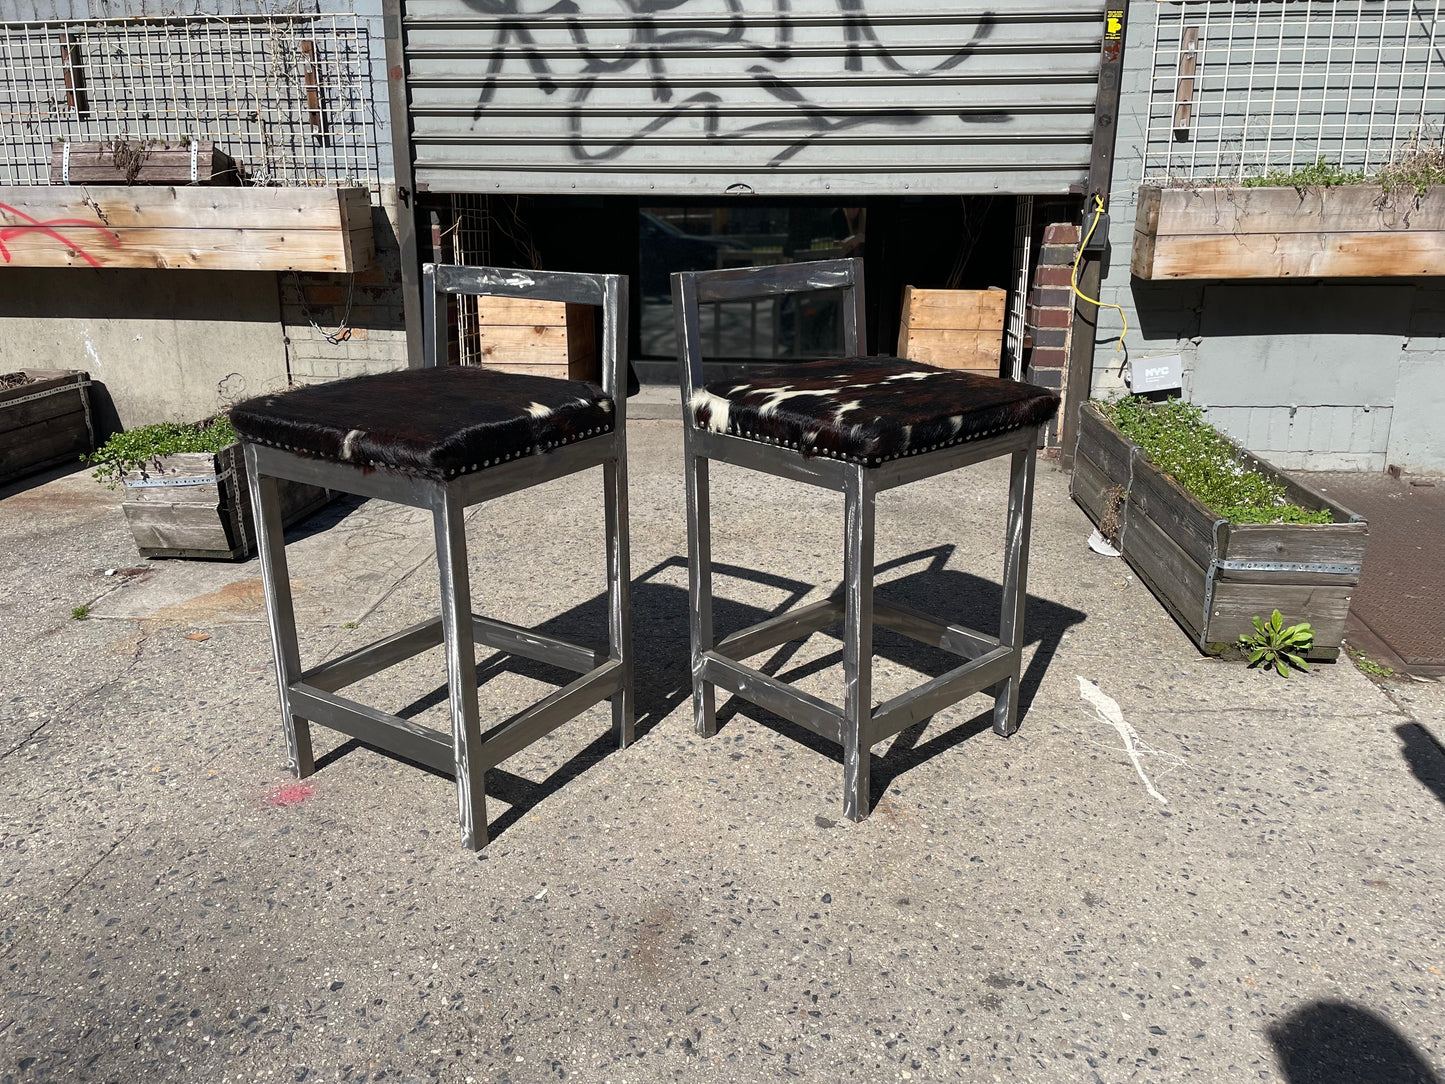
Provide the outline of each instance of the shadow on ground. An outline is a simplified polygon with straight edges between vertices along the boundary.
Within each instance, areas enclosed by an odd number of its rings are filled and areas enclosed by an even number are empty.
[[[687,560],[677,555],[636,576],[632,585],[636,734],[640,739],[691,697],[688,589],[665,580],[686,577]],[[992,581],[946,567],[955,547],[945,544],[892,561],[876,569],[880,582],[890,573],[922,562],[924,568],[878,584],[877,595],[981,629],[998,629],[1002,588]],[[714,624],[718,638],[795,607],[815,587],[810,583],[731,565],[715,564]],[[537,805],[605,758],[615,746],[610,731],[603,733],[543,781],[535,782],[496,767],[487,772],[487,793],[511,807],[488,827],[493,839]],[[873,760],[870,801],[875,804],[897,777],[990,728],[991,708],[923,744],[918,744],[930,721],[925,719],[896,735],[887,753]],[[1030,595],[1025,614],[1026,643],[1038,644],[1021,682],[1020,720],[1024,718],[1066,629],[1086,618],[1082,612]],[[958,657],[880,628],[875,631],[875,656],[932,677],[958,665]],[[606,597],[601,593],[537,627],[547,634],[602,648],[597,632],[606,628]],[[740,713],[842,764],[841,748],[784,719],[735,697],[718,705],[720,729]],[[577,676],[562,669],[518,657],[498,655],[477,667],[478,686],[509,671],[560,687]],[[841,648],[790,670],[783,670],[805,641],[794,641],[777,648],[757,669],[790,682],[841,663]],[[728,599],[726,580],[732,578],[785,593],[784,600],[772,610]],[[448,699],[444,684],[396,712],[402,718],[414,718]],[[317,761],[318,771],[360,747],[393,755],[351,739]],[[821,631],[841,640],[841,623]]]
[[[1401,752],[1416,778],[1443,804],[1445,804],[1445,751],[1430,731],[1420,724],[1412,722],[1395,727],[1395,732],[1402,744]]]
[[[1441,1080],[1410,1042],[1388,1020],[1371,1010],[1342,1001],[1319,1001],[1305,1005],[1270,1025],[1266,1031],[1287,1084],[1441,1084]]]

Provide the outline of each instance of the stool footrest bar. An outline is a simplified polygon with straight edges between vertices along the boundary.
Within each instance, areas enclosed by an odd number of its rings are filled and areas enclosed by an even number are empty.
[[[793,722],[835,743],[841,743],[842,715],[835,707],[762,672],[720,655],[713,650],[703,654],[702,675],[703,679]]]
[[[480,748],[485,768],[493,767],[595,704],[615,695],[623,686],[623,663],[618,660],[610,659],[604,663],[524,710],[486,731],[481,737]]]
[[[964,626],[942,621],[924,612],[905,605],[884,600],[875,596],[873,606],[875,623],[910,638],[970,659],[978,657],[999,647],[1000,639]]]
[[[294,714],[387,750],[451,776],[455,776],[455,760],[451,735],[442,733],[301,682],[295,682],[288,689],[289,707]]]
[[[828,598],[780,614],[729,635],[718,644],[715,650],[717,654],[736,660],[745,659],[760,652],[793,640],[804,639],[842,617],[845,608],[841,599]]]
[[[473,614],[473,634],[476,641],[493,649],[513,654],[584,674],[600,665],[608,658],[607,653],[537,632],[532,629]]]
[[[991,687],[1010,676],[1016,664],[1016,653],[1011,647],[1000,646],[974,659],[880,705],[873,713],[873,741],[880,741],[975,693]]]
[[[442,643],[443,633],[440,617],[417,624],[305,671],[299,681],[317,689],[332,692],[375,674]]]

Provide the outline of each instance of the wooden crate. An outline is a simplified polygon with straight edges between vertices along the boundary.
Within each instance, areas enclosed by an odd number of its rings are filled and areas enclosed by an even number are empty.
[[[89,407],[89,376],[86,372],[66,370],[21,370],[34,382],[0,391],[0,484],[66,462],[78,466],[80,457],[94,450],[94,440]]]
[[[1140,188],[1131,261],[1131,273],[1141,280],[1426,276],[1445,274],[1445,188],[1431,188],[1423,196],[1409,190],[1387,194],[1377,186],[1353,185],[1339,187],[1298,189],[1291,187],[1164,189],[1148,185]]]
[[[149,142],[132,185],[239,185],[240,177],[234,160],[209,140],[197,140],[194,144],[181,142]],[[115,149],[113,141],[57,143],[52,144],[49,178],[51,185],[76,184],[127,185],[125,170],[115,165]],[[193,161],[195,169],[194,180],[192,176]]]
[[[596,311],[592,306],[496,296],[476,297],[476,355],[486,367],[507,371],[595,382],[601,381],[595,329]]]
[[[943,368],[964,370],[997,377],[1001,372],[1003,330],[1006,318],[1006,291],[996,288],[978,291],[923,289],[910,286],[905,288],[897,352],[898,356]]]
[[[1315,637],[1310,659],[1336,658],[1350,601],[1360,577],[1368,534],[1365,520],[1235,445],[1249,464],[1286,487],[1288,500],[1308,509],[1329,509],[1335,521],[1328,524],[1231,524],[1217,516],[1162,471],[1091,404],[1082,404],[1071,492],[1075,500],[1097,524],[1112,510],[1119,524],[1116,543],[1126,560],[1201,650],[1213,654],[1235,645],[1240,634],[1253,633],[1252,616],[1267,617],[1278,608],[1288,624],[1309,621]]]
[[[228,559],[247,557],[255,548],[255,531],[240,444],[232,444],[218,453],[179,453],[155,458],[142,469],[123,474],[124,497],[122,507],[141,556]],[[280,479],[278,485],[284,525],[288,526],[308,517],[333,499],[330,490]]]
[[[0,240],[5,244],[0,266],[47,267],[96,267],[318,271],[345,272],[363,270],[375,260],[370,199],[367,188],[262,188],[15,186],[0,188]]]

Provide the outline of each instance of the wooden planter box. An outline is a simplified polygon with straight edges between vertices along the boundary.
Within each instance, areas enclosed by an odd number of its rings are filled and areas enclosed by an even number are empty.
[[[154,458],[145,469],[129,471],[123,475],[124,498],[122,507],[142,557],[234,559],[248,556],[256,548],[254,523],[240,444],[231,444],[218,453],[180,453]],[[282,479],[278,484],[284,525],[288,526],[308,517],[332,500],[331,491]]]
[[[904,291],[897,356],[938,367],[962,370],[995,377],[1000,376],[1003,332],[1006,318],[1006,293],[1003,289],[971,290],[922,289],[909,286]]]
[[[1410,189],[1387,194],[1377,186],[1353,185],[1328,188],[1175,188],[1140,187],[1131,265],[1132,275],[1143,280],[1427,276],[1445,274],[1445,188],[1431,188],[1422,197]]]
[[[375,260],[370,198],[366,188],[111,187],[73,186],[0,186],[0,239],[5,244],[0,267],[92,267],[344,272],[363,270]]]
[[[1082,404],[1071,493],[1097,525],[1112,506],[1119,521],[1117,545],[1132,568],[1203,651],[1213,654],[1235,645],[1240,634],[1254,632],[1250,618],[1280,610],[1287,624],[1309,621],[1315,634],[1311,659],[1334,659],[1338,653],[1351,596],[1359,581],[1367,538],[1367,525],[1360,517],[1240,448],[1241,455],[1252,466],[1285,486],[1288,500],[1308,509],[1328,509],[1335,519],[1331,524],[1233,524],[1221,519],[1159,469],[1091,404]]]
[[[210,140],[199,140],[190,143],[147,141],[143,159],[131,183],[139,185],[237,185],[240,181],[236,163]],[[111,141],[53,143],[49,177],[51,184],[123,185],[127,183],[124,170],[115,165],[115,144]]]
[[[0,484],[49,467],[69,462],[78,466],[80,457],[94,450],[94,440],[89,405],[89,376],[86,372],[63,370],[21,370],[35,382],[0,391]]]

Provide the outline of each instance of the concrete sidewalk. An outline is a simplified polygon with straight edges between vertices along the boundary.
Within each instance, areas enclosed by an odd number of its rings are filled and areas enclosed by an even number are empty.
[[[687,700],[686,553],[678,423],[637,420],[629,427],[639,742],[611,751],[604,704],[489,774],[493,844],[479,856],[459,848],[452,784],[316,729],[322,770],[299,787],[287,776],[256,567],[138,561],[113,494],[79,473],[0,491],[0,658],[0,1081],[623,1081],[811,1079],[1035,1081],[1438,1081],[1444,1055],[1445,684],[1372,682],[1346,662],[1284,680],[1201,657],[1125,565],[1087,551],[1088,524],[1055,467],[1040,465],[1030,586],[1027,713],[1014,739],[994,737],[980,696],[875,750],[873,817],[857,825],[842,820],[840,756],[750,706],[726,710],[716,739],[694,737]],[[594,472],[486,506],[471,519],[478,610],[595,639],[603,612],[601,479]],[[437,578],[424,519],[370,504],[339,506],[293,550],[307,664],[433,613]],[[996,617],[1006,472],[993,463],[882,496],[877,557],[890,595],[984,627]],[[830,589],[842,569],[839,497],[717,467],[715,526],[721,630]],[[356,688],[380,707],[444,727],[443,665],[436,651]],[[938,654],[880,633],[877,699],[892,696],[945,665]],[[821,636],[773,661],[820,695],[837,698],[837,641]],[[482,691],[484,723],[507,715],[554,676],[529,665],[497,673]],[[1079,697],[1082,676],[1118,702],[1159,802],[1149,794],[1117,731]]]

